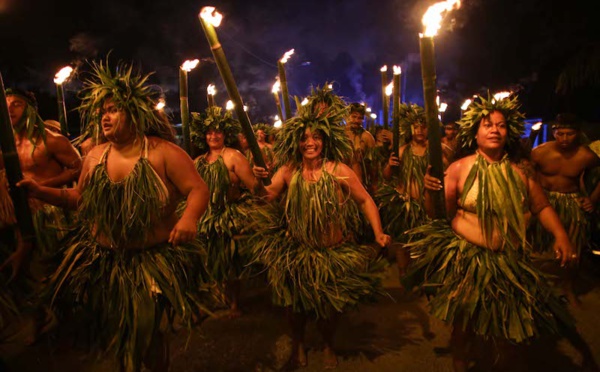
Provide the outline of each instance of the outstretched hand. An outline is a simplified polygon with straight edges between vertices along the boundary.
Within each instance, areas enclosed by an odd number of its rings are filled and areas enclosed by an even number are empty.
[[[383,248],[388,247],[391,242],[391,238],[389,235],[385,234],[381,233],[383,234],[378,234],[375,239],[378,244]]]
[[[25,178],[15,184],[17,187],[21,187],[27,190],[28,192],[31,197],[36,197],[39,193],[41,187],[39,183],[33,179],[31,178]]]
[[[266,178],[268,178],[269,174],[268,170],[265,169],[265,168],[254,165],[252,170],[255,177],[259,179]]]

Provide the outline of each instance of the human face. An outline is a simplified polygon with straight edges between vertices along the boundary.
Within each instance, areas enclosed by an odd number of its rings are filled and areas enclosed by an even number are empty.
[[[300,151],[302,155],[304,160],[312,160],[320,158],[322,150],[323,145],[322,134],[318,131],[312,132],[308,127],[300,140]]]
[[[126,139],[133,133],[129,125],[129,120],[125,111],[118,108],[112,100],[108,99],[104,103],[103,107],[100,113],[101,115],[101,122],[102,132],[107,139],[112,142],[118,142]]]
[[[577,130],[570,128],[558,128],[553,131],[554,137],[558,146],[563,149],[569,149],[575,147],[577,143],[576,142],[578,133]]]
[[[457,130],[456,126],[452,124],[449,124],[444,126],[445,137],[449,140],[453,140],[456,136],[457,134]]]
[[[364,115],[361,114],[357,112],[353,112],[348,116],[347,123],[352,129],[357,129],[362,128],[364,119]]]
[[[265,132],[262,129],[258,129],[256,133],[257,139],[258,141],[263,142],[266,140],[266,136]]]
[[[502,150],[507,142],[508,128],[503,114],[498,111],[494,111],[489,116],[482,118],[476,136],[478,148],[482,150]]]
[[[411,126],[412,132],[412,140],[418,143],[422,143],[426,141],[427,139],[428,133],[428,129],[426,124],[416,123]]]
[[[22,98],[18,96],[14,95],[10,95],[6,97],[9,114],[11,125],[14,126],[22,119],[24,112],[27,106],[27,102]]]
[[[206,140],[208,145],[211,150],[217,150],[222,149],[225,145],[225,136],[223,132],[218,130],[211,129],[207,132],[206,136]]]
[[[244,150],[248,149],[249,145],[248,144],[247,138],[241,133],[239,133],[238,136],[238,140],[242,149]]]

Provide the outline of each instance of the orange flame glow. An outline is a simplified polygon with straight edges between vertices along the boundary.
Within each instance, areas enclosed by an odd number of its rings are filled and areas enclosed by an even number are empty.
[[[382,72],[386,72],[387,70],[387,65],[385,65],[381,67],[380,70]]]
[[[210,83],[207,87],[207,94],[214,96],[216,93],[216,89],[215,85],[211,84]]]
[[[419,35],[422,37],[432,37],[436,35],[438,31],[441,27],[441,23],[445,14],[450,11],[459,8],[461,4],[459,0],[448,0],[441,2],[437,3],[429,7],[422,19],[422,23],[425,27],[425,32]]]
[[[187,60],[182,64],[181,69],[187,72],[191,71],[193,69],[198,66],[199,60],[197,59],[193,59],[195,60]]]
[[[472,101],[471,99],[466,99],[463,103],[461,107],[461,110],[465,111],[468,108]]]
[[[278,93],[280,90],[280,82],[278,79],[273,85],[272,89],[272,93]]]
[[[215,27],[219,26],[222,20],[223,16],[218,12],[217,12],[215,7],[207,6],[202,8],[200,15],[201,18]]]
[[[387,85],[385,89],[385,92],[387,96],[391,96],[393,92],[393,83],[391,83]]]
[[[54,83],[59,84],[63,84],[70,76],[73,71],[73,68],[69,66],[65,66],[67,67],[63,67],[58,73],[57,72],[54,79]]]
[[[534,131],[537,131],[541,129],[543,123],[542,122],[538,122],[534,124],[531,129]]]
[[[399,66],[394,65],[393,67],[393,71],[394,75],[400,75],[401,73],[401,67]]]
[[[512,93],[508,91],[500,91],[502,92],[495,93],[493,97],[494,100],[496,101],[500,101],[510,96]]]
[[[280,62],[285,64],[288,60],[294,53],[294,49],[290,49],[292,50],[287,51],[280,60]]]

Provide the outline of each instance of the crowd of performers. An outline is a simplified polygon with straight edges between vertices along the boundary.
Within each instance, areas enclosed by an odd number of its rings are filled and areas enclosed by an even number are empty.
[[[391,262],[397,262],[402,290],[427,294],[430,313],[452,327],[451,346],[455,371],[466,371],[473,359],[485,363],[475,340],[483,340],[496,355],[548,333],[566,336],[581,353],[585,365],[595,369],[594,357],[578,334],[568,307],[578,305],[573,287],[581,257],[588,253],[600,191],[598,179],[585,182],[600,164],[599,157],[582,142],[578,119],[570,114],[559,115],[552,128],[555,139],[533,149],[523,138],[524,122],[517,98],[477,97],[458,122],[439,126],[443,131],[444,181],[428,174],[428,129],[423,108],[415,104],[400,105],[400,148],[391,148],[391,132],[380,128],[364,129],[365,106],[346,102],[327,86],[314,88],[304,105],[278,129],[265,124],[255,124],[256,137],[267,168],[256,166],[237,118],[216,105],[191,115],[190,133],[196,152],[192,157],[177,145],[169,118],[155,108],[157,92],[147,84],[147,77],[122,63],[114,70],[105,62],[92,62],[82,91],[79,111],[86,130],[74,142],[53,130],[57,122],[41,120],[33,94],[10,88],[5,93],[24,179],[17,186],[27,189],[36,232],[34,242],[23,239],[16,219],[2,162],[0,177],[0,228],[3,269],[0,280],[0,323],[6,330],[25,313],[32,314],[36,328],[31,341],[49,328],[75,323],[90,351],[112,354],[122,371],[168,370],[169,356],[166,322],[192,328],[224,306],[229,317],[241,316],[240,291],[245,280],[260,277],[271,290],[273,303],[284,308],[293,342],[289,366],[296,368],[308,365],[304,334],[308,319],[315,319],[324,343],[324,368],[334,368],[338,364],[334,343],[337,322],[342,313],[387,294],[381,283]],[[435,220],[431,195],[444,192],[447,218]]]

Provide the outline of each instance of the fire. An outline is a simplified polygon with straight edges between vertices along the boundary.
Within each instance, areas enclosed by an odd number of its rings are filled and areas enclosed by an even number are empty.
[[[160,98],[155,107],[156,110],[163,110],[166,105],[166,103],[164,99],[162,98]]]
[[[302,102],[301,103],[302,107],[303,106],[307,105],[309,101],[308,98],[304,98]]]
[[[189,72],[193,69],[198,66],[199,60],[197,59],[193,59],[195,60],[187,60],[182,64],[181,69],[187,72]]]
[[[400,75],[401,73],[401,67],[399,66],[394,65],[393,67],[393,71],[394,75]]]
[[[55,75],[54,82],[57,84],[63,84],[70,76],[73,71],[73,67],[67,66],[63,68]]]
[[[235,107],[234,103],[230,100],[228,100],[226,104],[226,109],[229,110],[233,110],[234,106]]]
[[[437,3],[429,7],[422,19],[422,23],[425,27],[425,31],[424,34],[420,34],[421,37],[432,37],[436,35],[438,31],[441,27],[441,23],[446,12],[459,8],[461,4],[459,0],[447,0],[442,2]]]
[[[393,92],[393,83],[391,83],[387,85],[385,89],[385,93],[387,96],[391,96]]]
[[[215,7],[207,6],[208,7],[203,7],[199,16],[207,22],[211,24],[215,27],[219,26],[222,20],[223,16],[218,12],[217,12]]]
[[[294,53],[294,49],[290,49],[292,50],[287,51],[280,60],[280,62],[285,64],[288,60]]]
[[[542,122],[538,122],[534,124],[531,129],[533,130],[531,131],[539,131],[541,128],[543,123]]]
[[[282,121],[278,119],[278,121],[277,119],[274,123],[274,127],[276,128],[280,128],[282,125]]]
[[[216,89],[215,85],[211,84],[210,83],[207,87],[207,94],[214,96],[216,93]]]
[[[387,65],[385,65],[381,67],[380,70],[382,72],[386,72],[387,70]]]
[[[448,106],[447,103],[443,102],[440,104],[439,105],[439,112],[443,112],[442,113],[446,111]]]
[[[377,117],[378,116],[374,113],[373,113],[369,116],[373,119],[376,119]]]
[[[280,90],[280,82],[278,79],[273,85],[272,89],[272,93],[278,93]]]
[[[471,99],[466,99],[462,105],[461,108],[461,110],[465,111],[468,108],[472,101]]]
[[[502,92],[495,93],[493,97],[495,101],[499,101],[504,99],[510,96],[512,93],[508,91],[502,91]]]

